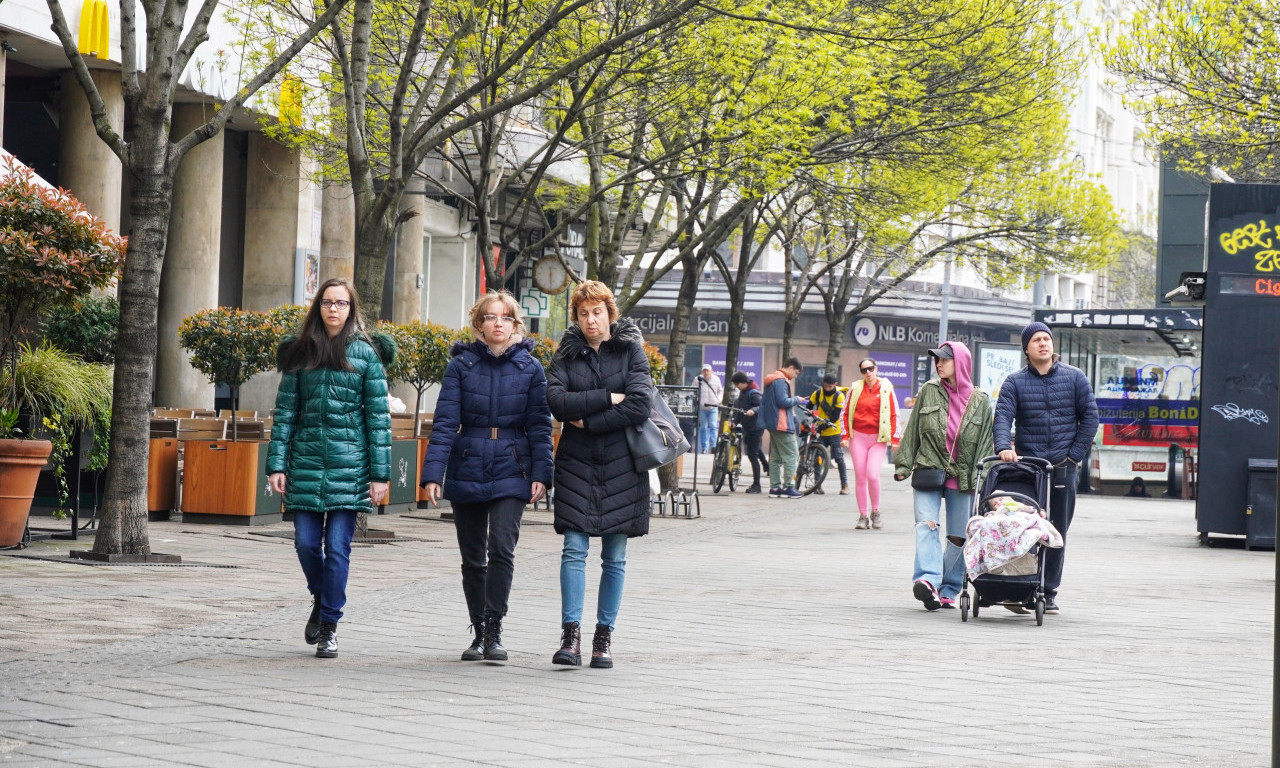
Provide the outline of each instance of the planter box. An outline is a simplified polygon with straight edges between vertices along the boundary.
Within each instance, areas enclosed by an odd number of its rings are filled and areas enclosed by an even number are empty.
[[[268,442],[184,441],[184,467],[182,489],[183,522],[246,525],[257,525],[278,522],[282,519],[282,497],[270,489],[265,472]]]
[[[150,520],[168,520],[171,511],[177,508],[177,478],[179,441],[172,438],[154,438],[149,441],[147,494],[147,507]]]

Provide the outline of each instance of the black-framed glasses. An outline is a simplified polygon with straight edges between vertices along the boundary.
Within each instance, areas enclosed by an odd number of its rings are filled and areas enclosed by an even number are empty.
[[[332,308],[345,309],[350,306],[350,301],[346,300],[336,300],[322,299],[321,306],[326,309]]]
[[[867,373],[876,370],[876,366],[872,365],[874,366],[863,367],[858,370],[863,373]]]
[[[514,324],[515,318],[507,315],[485,314],[481,317],[483,323],[491,323],[502,322],[508,324]]]

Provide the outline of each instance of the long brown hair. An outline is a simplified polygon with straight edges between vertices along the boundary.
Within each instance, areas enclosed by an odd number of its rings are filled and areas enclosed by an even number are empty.
[[[279,363],[282,372],[324,367],[340,370],[354,370],[347,359],[346,347],[354,338],[365,338],[358,295],[352,283],[344,278],[331,278],[320,286],[302,323],[296,339],[282,348]],[[350,313],[342,330],[331,338],[327,332],[321,313],[321,302],[327,289],[335,286],[344,288],[349,293]]]

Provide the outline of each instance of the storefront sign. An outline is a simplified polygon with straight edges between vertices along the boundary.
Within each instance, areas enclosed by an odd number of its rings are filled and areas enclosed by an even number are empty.
[[[737,365],[734,370],[741,370],[747,373],[753,381],[758,383],[762,381],[763,375],[763,347],[755,346],[741,346],[738,351]],[[729,377],[733,372],[726,369],[726,345],[703,345],[703,361],[711,364],[713,371],[727,387]]]
[[[914,356],[907,353],[873,353],[869,355],[877,364],[877,375],[890,381],[894,387],[895,398],[900,409],[904,407],[903,400],[913,394],[912,379]]]

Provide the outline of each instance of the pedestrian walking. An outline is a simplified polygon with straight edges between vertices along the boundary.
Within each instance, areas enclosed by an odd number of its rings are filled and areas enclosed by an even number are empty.
[[[787,359],[781,368],[765,377],[757,424],[759,428],[768,430],[770,437],[769,471],[771,487],[768,495],[775,498],[794,499],[802,498],[802,494],[795,489],[795,474],[798,462],[798,448],[796,436],[798,421],[793,409],[803,401],[792,393],[792,383],[803,369],[799,360],[793,357]]]
[[[714,372],[710,363],[704,363],[695,382],[699,390],[699,404],[698,450],[702,453],[708,453],[714,450],[718,436],[719,414],[718,406],[723,402],[723,386],[721,380]]]
[[[365,332],[357,294],[349,281],[335,277],[321,285],[303,321],[298,335],[279,346],[278,365],[282,375],[278,390],[266,466],[271,489],[283,495],[283,508],[293,515],[295,548],[314,603],[303,634],[307,643],[316,645],[316,657],[333,658],[338,655],[336,630],[345,606],[351,547],[358,513],[367,512],[387,494],[390,475],[390,418],[385,367],[394,361],[395,345],[388,336]]]
[[[734,405],[738,412],[734,416],[735,422],[742,428],[743,442],[743,452],[749,461],[752,469],[753,477],[752,485],[746,489],[745,493],[758,494],[762,492],[760,482],[762,466],[766,474],[770,468],[761,448],[764,430],[760,427],[756,418],[762,399],[761,389],[749,376],[746,372],[739,370],[732,375],[731,382],[739,392]]]
[[[838,386],[837,376],[833,373],[824,374],[821,388],[814,391],[808,398],[810,409],[823,418],[830,422],[832,426],[825,427],[819,432],[818,440],[827,447],[839,470],[841,495],[848,495],[849,491],[847,468],[844,456],[849,441],[842,437],[841,418],[846,405],[848,389]],[[824,494],[821,484],[813,493]]]
[[[564,537],[560,573],[562,630],[560,647],[553,656],[553,664],[581,665],[581,617],[586,586],[585,565],[591,538],[600,538],[602,567],[590,667],[612,668],[611,642],[622,598],[628,539],[648,533],[650,489],[647,472],[636,469],[624,431],[649,419],[653,383],[640,329],[629,319],[620,317],[613,293],[599,281],[585,281],[576,288],[570,299],[570,315],[574,322],[563,335],[549,371],[547,396],[552,414],[565,425],[555,453],[554,529]]]
[[[877,375],[877,362],[870,358],[866,358],[859,362],[860,377],[850,385],[841,422],[843,438],[848,441],[853,466],[855,497],[859,513],[856,529],[881,528],[883,524],[880,511],[880,470],[884,463],[888,447],[896,434],[898,411],[892,383],[887,379]]]
[[[1060,611],[1056,600],[1064,566],[1067,534],[1074,513],[1078,468],[1088,455],[1098,429],[1099,415],[1091,385],[1082,370],[1061,361],[1055,352],[1052,332],[1044,323],[1032,322],[1023,329],[1021,339],[1028,365],[1006,378],[999,391],[994,420],[994,446],[1002,461],[1015,461],[1022,455],[1046,459],[1054,465],[1053,482],[1050,497],[1050,521],[1063,537],[1063,547],[1047,549],[1045,556],[1046,613],[1055,614]],[[1027,610],[1019,606],[1007,606],[1016,612]],[[1011,431],[1016,425],[1016,436],[1011,443]]]
[[[502,644],[502,629],[514,573],[514,558],[524,507],[541,499],[552,482],[552,422],[546,396],[548,383],[541,365],[532,355],[533,339],[524,338],[525,328],[518,302],[506,291],[493,291],[481,297],[469,311],[474,341],[454,344],[434,411],[434,426],[420,475],[428,498],[433,504],[442,496],[450,500],[460,555],[463,591],[474,635],[461,660],[506,661],[509,655]]]
[[[963,544],[977,482],[978,463],[992,452],[991,430],[993,421],[992,405],[986,393],[972,385],[972,354],[962,342],[949,341],[929,351],[938,377],[922,385],[895,455],[895,481],[912,476],[916,542],[912,581],[913,594],[930,611],[955,607],[955,600],[964,586]],[[946,504],[946,532],[945,553],[940,530],[942,502]]]

